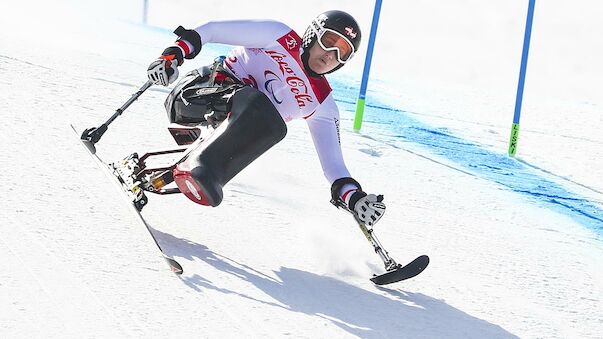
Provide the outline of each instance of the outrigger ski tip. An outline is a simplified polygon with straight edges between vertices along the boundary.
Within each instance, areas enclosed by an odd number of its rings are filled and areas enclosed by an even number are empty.
[[[370,280],[377,285],[384,285],[408,279],[416,276],[422,272],[429,264],[429,257],[426,255],[421,255],[408,264],[403,266],[397,263],[394,259],[390,257],[388,253],[383,247],[375,235],[372,226],[371,228],[367,227],[349,207],[340,198],[337,200],[333,200],[330,202],[337,207],[345,210],[351,214],[368,241],[373,247],[375,253],[379,255],[383,262],[385,267],[386,273],[378,275],[375,274]]]
[[[96,149],[94,145],[91,141],[80,138],[81,142],[88,150],[92,155],[96,154]]]
[[[399,265],[395,268],[383,274],[379,275],[374,275],[370,280],[377,285],[384,285],[408,279],[413,277],[419,274],[428,266],[429,262],[429,257],[426,255],[421,255],[405,266]]]
[[[92,155],[96,154],[96,149],[93,142],[89,140],[90,139],[86,136],[88,135],[88,130],[84,130],[81,134],[81,135],[79,133],[76,128],[73,124],[70,124],[70,125],[72,129],[76,134],[80,136],[80,141],[87,149]]]
[[[82,138],[82,145],[83,145],[91,152],[89,153],[96,154],[96,148],[93,143],[87,140],[83,140]]]

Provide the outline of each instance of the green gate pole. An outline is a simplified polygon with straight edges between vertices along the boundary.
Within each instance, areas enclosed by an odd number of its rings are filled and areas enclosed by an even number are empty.
[[[514,116],[510,139],[508,152],[509,156],[514,157],[516,153],[517,149],[519,129],[519,125],[523,94],[527,64],[531,33],[532,24],[535,4],[535,0],[529,0],[528,12],[525,32],[523,49],[517,93]]]
[[[381,8],[382,0],[377,0],[375,4],[374,12],[372,22],[371,29],[367,51],[363,73],[360,91],[357,103],[357,107],[356,112],[354,123],[354,131],[359,132],[361,128],[365,104],[366,93],[372,57],[380,13]]]

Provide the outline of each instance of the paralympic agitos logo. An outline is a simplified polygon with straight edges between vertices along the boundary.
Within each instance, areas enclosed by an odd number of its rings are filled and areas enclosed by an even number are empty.
[[[289,87],[290,91],[293,93],[298,105],[300,108],[305,107],[307,102],[313,102],[312,96],[308,94],[308,88],[304,80],[297,75],[285,60],[288,55],[273,51],[266,51],[266,53],[276,61],[283,76],[285,76],[285,82]],[[269,82],[267,77],[266,90],[269,91],[267,87]],[[274,78],[270,83],[275,80]]]
[[[282,84],[282,81],[278,75],[273,72],[269,70],[264,71],[264,76],[266,80],[264,86],[267,92],[271,94],[272,97],[277,104],[281,104],[283,99],[279,100],[276,96],[276,95],[274,91],[274,86],[273,81],[277,81]]]

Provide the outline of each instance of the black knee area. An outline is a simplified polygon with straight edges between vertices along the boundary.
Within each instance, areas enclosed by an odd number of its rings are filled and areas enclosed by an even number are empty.
[[[222,200],[222,187],[243,169],[286,136],[287,128],[279,113],[267,97],[256,89],[249,87],[244,87],[236,92],[233,97],[231,111],[227,119],[217,128],[212,136],[197,149],[191,152],[186,161],[190,163],[192,177],[202,186],[211,205],[216,207]]]

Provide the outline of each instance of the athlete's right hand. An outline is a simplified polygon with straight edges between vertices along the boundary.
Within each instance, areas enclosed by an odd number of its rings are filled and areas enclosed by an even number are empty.
[[[182,52],[179,47],[173,46],[166,49],[161,56],[150,64],[147,71],[149,80],[158,85],[167,86],[175,81],[179,77],[178,66],[182,64],[183,58]]]
[[[163,56],[162,56],[151,63],[148,68],[148,77],[154,84],[158,85],[167,86],[172,83],[177,79],[179,74],[177,66],[177,62],[167,59]]]

